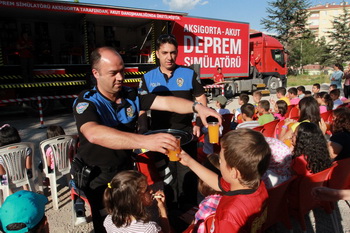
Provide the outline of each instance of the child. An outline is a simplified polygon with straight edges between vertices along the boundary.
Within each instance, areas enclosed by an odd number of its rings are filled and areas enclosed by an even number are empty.
[[[219,95],[221,96],[218,96],[216,100],[216,104],[217,110],[216,110],[220,115],[229,114],[230,114],[230,111],[227,109],[225,109],[227,102],[227,101],[226,97]]]
[[[258,121],[253,120],[253,117],[255,113],[255,109],[253,105],[248,103],[241,106],[242,118],[243,122],[237,125],[236,129],[243,128],[248,128],[252,129],[260,125]]]
[[[60,126],[54,125],[52,125],[47,128],[47,137],[48,139],[54,137],[62,135],[65,135],[65,133],[64,129]],[[50,173],[54,170],[55,166],[54,161],[54,157],[52,149],[49,145],[46,149],[45,147],[45,155],[47,159],[47,164],[49,173]]]
[[[247,104],[249,101],[249,97],[248,95],[243,93],[244,94],[240,94],[238,101],[238,103],[241,107],[243,104]],[[238,115],[242,114],[241,113],[241,109],[239,108],[238,108],[234,111],[235,117],[236,122],[238,122]]]
[[[270,108],[270,104],[268,100],[261,100],[259,103],[258,110],[259,114],[261,114],[258,119],[259,124],[262,125],[263,125],[272,121],[275,120],[274,116],[269,112]]]
[[[253,101],[254,101],[253,105],[256,109],[258,107],[258,103],[259,103],[262,97],[262,92],[260,91],[254,91],[252,97],[253,95]]]
[[[339,96],[340,98],[340,91],[339,89],[335,89],[331,91],[330,92],[330,98],[332,99],[333,103],[333,110],[337,108],[339,106],[343,104],[344,103],[340,100]]]
[[[279,100],[283,100],[288,104],[286,105],[290,105],[290,101],[288,97],[286,97],[286,88],[284,87],[278,87],[276,90],[276,96]]]
[[[327,92],[318,92],[320,93],[315,93],[315,95],[314,96],[317,101],[319,105],[320,110],[320,114],[321,114],[328,111],[333,109],[333,102],[330,96]]]
[[[305,97],[305,92],[306,90],[304,86],[298,86],[297,89],[297,94],[299,99],[303,99],[301,98]]]
[[[126,170],[128,171],[123,171],[117,174],[108,185],[104,193],[104,204],[109,215],[104,219],[104,226],[107,232],[111,232],[115,233],[122,232],[147,232],[151,233],[162,232],[169,232],[170,229],[166,211],[164,194],[161,190],[155,193],[148,187],[146,176],[139,172],[134,170]],[[146,206],[151,206],[154,199],[156,199],[158,205],[160,217],[161,227],[155,222],[149,220],[150,216],[146,210]]]
[[[199,205],[199,210],[195,214],[195,219],[194,223],[198,233],[205,233],[205,227],[203,223],[206,217],[216,212],[217,207],[222,196],[222,192],[217,191],[211,188],[207,183],[200,179],[199,178],[198,185],[198,189],[199,193],[205,197]],[[218,154],[209,154],[203,164],[203,166],[219,175],[220,175],[219,165],[219,158]]]
[[[283,100],[278,100],[275,104],[274,109],[274,113],[273,115],[275,119],[283,120],[285,119],[285,115],[287,111],[288,106],[286,102]]]
[[[332,164],[331,158],[327,147],[327,143],[326,139],[319,126],[313,123],[309,122],[302,122],[296,129],[296,131],[293,135],[292,141],[294,146],[293,154],[294,158],[293,165],[293,170],[299,175],[307,175],[314,174],[329,168]],[[301,165],[296,165],[296,163]]]
[[[335,84],[330,84],[329,89],[329,94],[332,90],[337,89],[337,85]]]
[[[320,87],[321,87],[319,83],[315,83],[314,85],[313,83],[312,90],[313,95],[314,95],[320,92]]]
[[[297,93],[297,89],[292,87],[293,88],[289,88],[288,91],[288,97],[290,101],[290,105],[297,105],[299,103],[300,99],[299,97],[298,99]]]
[[[4,124],[0,129],[0,147],[15,143],[20,143],[21,139],[17,129],[13,127],[8,124]],[[26,151],[27,156],[26,157],[26,164],[27,174],[29,179],[32,178],[32,152],[30,148]],[[2,182],[7,182],[6,173],[6,172],[3,166],[4,166],[4,161],[3,162],[0,158],[0,174]],[[23,187],[25,190],[29,190],[29,189],[28,185],[24,185]]]
[[[268,196],[264,183],[259,180],[266,171],[268,167],[271,155],[271,151],[263,135],[259,132],[249,129],[238,129],[227,133],[222,138],[220,142],[221,146],[220,157],[220,170],[222,177],[200,164],[183,150],[179,156],[183,165],[187,166],[197,174],[199,178],[206,181],[208,185],[215,190],[223,192],[223,196],[220,201],[216,211],[214,222],[214,232],[251,232],[252,228],[259,232],[264,222],[267,214],[266,203]]]

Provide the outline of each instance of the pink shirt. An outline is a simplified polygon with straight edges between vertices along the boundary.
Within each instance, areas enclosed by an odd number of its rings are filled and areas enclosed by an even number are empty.
[[[297,97],[290,99],[290,104],[293,105],[297,105],[299,103],[300,99]]]

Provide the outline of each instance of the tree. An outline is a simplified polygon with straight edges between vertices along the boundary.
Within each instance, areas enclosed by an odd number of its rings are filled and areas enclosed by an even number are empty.
[[[309,0],[278,0],[274,1],[268,2],[269,7],[266,9],[268,14],[267,18],[262,18],[261,23],[267,31],[273,31],[277,34],[275,38],[279,39],[286,47],[290,41],[295,39],[298,35],[299,38],[301,35],[306,36],[310,35],[310,31],[305,27],[309,14],[307,10],[310,6]]]
[[[350,14],[348,9],[344,6],[343,9],[343,13],[338,16],[339,17],[334,17],[334,19],[332,23],[333,25],[333,30],[329,31],[330,35],[331,41],[329,45],[331,49],[332,58],[333,58],[335,63],[339,63],[342,64],[342,63],[350,60]]]
[[[329,60],[329,52],[328,48],[325,44],[325,39],[323,38],[317,40],[314,35],[311,35],[307,37],[304,36],[297,40],[291,41],[289,45],[289,59],[288,63],[290,67],[294,67],[294,68],[298,67],[300,68],[306,65],[310,64],[314,64],[327,65],[327,61]]]

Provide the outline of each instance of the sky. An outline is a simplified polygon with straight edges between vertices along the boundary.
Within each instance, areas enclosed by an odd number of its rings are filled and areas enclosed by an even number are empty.
[[[228,20],[233,21],[246,22],[250,24],[250,28],[261,31],[266,32],[266,31],[260,23],[261,19],[267,17],[266,9],[268,6],[268,0],[80,0],[80,3],[86,3],[101,4],[115,6],[119,6],[136,8],[183,12],[187,13],[191,16],[194,16]],[[342,1],[340,0],[334,1],[318,0],[309,0],[312,5],[322,4],[335,2],[337,5]]]

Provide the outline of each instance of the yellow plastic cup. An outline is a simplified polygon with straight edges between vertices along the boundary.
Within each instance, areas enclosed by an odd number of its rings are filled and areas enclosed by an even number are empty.
[[[181,159],[176,155],[179,154],[181,151],[181,146],[180,148],[181,142],[180,144],[181,140],[181,136],[175,136],[177,143],[178,147],[174,150],[169,150],[168,152],[168,156],[170,161],[178,161]]]
[[[215,144],[219,142],[219,123],[217,122],[208,122],[208,127],[209,141],[210,143]]]

